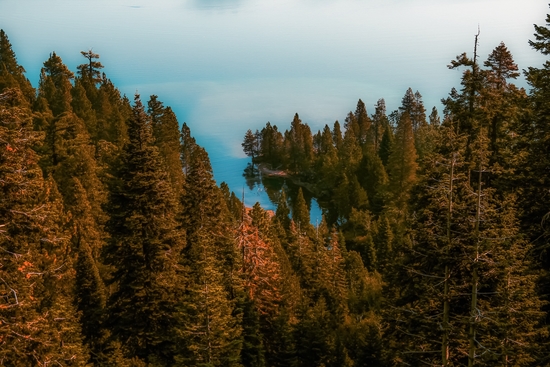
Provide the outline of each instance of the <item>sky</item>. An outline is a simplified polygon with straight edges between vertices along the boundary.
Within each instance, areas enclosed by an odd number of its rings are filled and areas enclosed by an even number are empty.
[[[315,131],[344,118],[361,97],[371,114],[378,99],[385,98],[389,112],[398,107],[408,87],[421,92],[428,113],[434,105],[442,114],[440,100],[447,96],[452,87],[459,87],[461,71],[447,69],[449,62],[464,51],[472,55],[475,34],[480,30],[478,51],[481,61],[503,40],[521,69],[541,65],[544,59],[528,46],[534,32],[533,24],[544,25],[549,4],[539,0],[360,0],[13,0],[0,0],[0,26],[8,35],[18,58],[35,87],[43,63],[52,51],[56,52],[71,70],[85,61],[79,51],[91,49],[99,54],[107,75],[121,91],[130,97],[138,91],[146,101],[152,93],[174,109],[180,122],[187,122],[193,134],[205,145],[213,160],[225,157],[244,157],[240,144],[247,129],[261,129],[268,120],[283,130],[288,128],[295,113]],[[517,84],[527,86],[520,79]]]

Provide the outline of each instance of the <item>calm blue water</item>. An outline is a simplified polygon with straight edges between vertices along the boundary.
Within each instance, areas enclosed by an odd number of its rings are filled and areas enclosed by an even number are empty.
[[[20,64],[24,66],[33,85],[37,85],[42,64],[54,50],[71,70],[85,61],[79,53],[91,48],[100,55],[107,75],[123,93],[131,98],[137,90],[145,101],[152,94],[173,108],[180,122],[187,122],[193,134],[209,153],[217,182],[226,181],[233,191],[240,193],[244,185],[246,205],[252,205],[257,201],[267,208],[273,207],[264,185],[256,183],[249,187],[240,174],[247,163],[240,144],[247,129],[261,129],[268,120],[282,131],[288,128],[295,113],[315,131],[337,120],[341,122],[361,97],[371,114],[378,99],[385,98],[388,112],[397,108],[407,88],[420,91],[428,112],[434,106],[440,109],[440,99],[446,97],[452,87],[459,87],[460,72],[446,69],[449,62],[464,51],[472,54],[474,35],[481,29],[478,51],[482,60],[503,40],[521,69],[541,65],[545,59],[530,49],[527,43],[534,33],[533,24],[543,24],[548,10],[547,1],[533,0],[488,0],[471,1],[463,0],[193,0],[0,0],[0,27],[9,35]],[[313,202],[313,223],[320,211]]]
[[[208,145],[211,141],[210,137],[198,138],[199,145],[203,139],[206,143],[207,147],[213,168],[215,178],[218,183],[226,182],[231,190],[241,199],[244,193],[244,201],[246,206],[251,207],[258,201],[264,209],[271,210],[275,210],[278,199],[280,190],[284,187],[287,195],[290,199],[294,198],[297,193],[298,188],[290,182],[284,179],[274,178],[257,177],[253,179],[243,177],[242,173],[250,162],[250,158],[247,157],[239,158],[224,154],[223,147],[220,150],[220,145]],[[310,193],[304,190],[304,196],[310,208],[310,219],[313,224],[320,223],[322,218],[322,210],[315,199],[311,197]]]

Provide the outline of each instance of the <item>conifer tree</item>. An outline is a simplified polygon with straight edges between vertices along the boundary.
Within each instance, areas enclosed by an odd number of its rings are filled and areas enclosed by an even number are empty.
[[[453,119],[447,119],[442,129],[442,138],[436,150],[424,167],[423,181],[415,191],[415,219],[412,230],[411,245],[402,247],[401,279],[409,279],[401,289],[396,310],[401,310],[394,323],[401,340],[399,358],[400,362],[437,364],[447,366],[458,364],[476,365],[480,364],[527,365],[533,361],[534,341],[541,332],[539,324],[541,304],[534,290],[535,279],[530,270],[530,261],[525,252],[527,248],[518,234],[513,201],[485,184],[483,176],[488,170],[489,159],[487,130],[481,124],[477,125],[476,140],[457,134]],[[521,294],[531,301],[513,305],[514,295]],[[510,328],[510,323],[523,326],[522,330]],[[471,177],[471,167],[476,164],[475,179]],[[467,161],[466,156],[475,157],[476,162]],[[466,148],[470,139],[470,154]],[[517,348],[510,348],[513,343]]]
[[[394,205],[399,211],[403,212],[407,201],[409,197],[409,193],[416,180],[416,173],[418,166],[416,160],[417,157],[414,142],[413,128],[411,120],[408,114],[404,113],[400,118],[395,135],[395,142],[388,161],[389,185],[389,192],[391,196],[391,200]]]
[[[288,244],[286,250],[294,271],[300,280],[300,284],[303,290],[309,292],[315,291],[314,286],[316,281],[314,278],[314,267],[313,246],[312,242],[304,230],[299,228],[292,219],[290,226]]]
[[[94,110],[91,102],[87,94],[88,94],[83,84],[82,79],[76,78],[74,87],[71,91],[72,98],[71,105],[73,111],[78,117],[84,121],[87,131],[90,136],[95,138],[98,136],[97,125],[97,121],[96,114]]]
[[[115,338],[121,342],[129,357],[136,357],[147,363],[166,365],[174,364],[176,353],[177,331],[182,325],[179,305],[182,294],[182,280],[178,265],[186,236],[178,227],[175,219],[177,207],[167,173],[164,169],[158,150],[154,145],[151,122],[145,112],[138,95],[136,95],[132,115],[128,122],[129,143],[125,146],[119,176],[120,183],[111,193],[108,206],[111,217],[107,225],[111,236],[105,252],[107,263],[115,268],[111,282],[116,286],[108,301],[108,326]]]
[[[356,173],[362,158],[362,150],[359,144],[357,136],[355,134],[353,129],[348,128],[345,133],[342,145],[338,152],[340,165],[340,170],[348,175],[348,179],[352,176],[356,175]]]
[[[522,126],[521,134],[525,136],[526,141],[527,159],[520,169],[522,188],[521,192],[522,226],[528,237],[535,244],[537,257],[541,260],[540,264],[546,273],[541,285],[541,292],[547,299],[550,292],[550,279],[548,275],[550,268],[550,258],[547,245],[549,232],[548,223],[550,202],[545,194],[547,189],[550,185],[550,176],[546,169],[550,163],[550,126],[549,122],[550,110],[549,98],[550,94],[550,61],[547,57],[550,53],[550,14],[546,14],[545,25],[535,25],[534,39],[529,41],[530,46],[535,50],[546,56],[546,60],[541,68],[529,67],[526,74],[527,80],[531,88],[529,97],[532,113]],[[545,309],[548,313],[549,309],[547,305]]]
[[[191,141],[183,146],[190,149],[186,158],[188,169],[186,176],[186,189],[182,199],[182,213],[180,221],[186,232],[187,245],[184,252],[186,269],[189,278],[184,297],[184,309],[186,316],[183,330],[187,340],[183,341],[188,355],[182,357],[186,364],[209,363],[214,366],[238,366],[242,342],[241,313],[236,308],[236,302],[241,295],[242,279],[240,272],[242,264],[231,229],[231,219],[221,192],[215,183],[208,155],[203,148],[195,144],[189,133],[184,140]]]
[[[344,127],[347,133],[349,130],[357,140],[359,140],[360,132],[360,128],[358,123],[357,118],[354,113],[351,110],[347,115],[345,119]]]
[[[254,303],[258,311],[262,314],[275,314],[280,298],[280,270],[276,255],[268,240],[269,223],[261,207],[257,202],[251,212],[251,216],[245,215],[238,231],[237,244],[239,251],[242,256],[242,270],[244,278],[244,287],[247,292],[249,297]]]
[[[319,273],[320,279],[320,283],[326,287],[327,291],[326,298],[328,307],[334,316],[336,324],[342,322],[344,317],[347,312],[347,285],[345,267],[345,257],[346,249],[341,247],[339,235],[337,228],[333,227],[328,240],[328,246],[319,246],[318,249],[322,255],[322,261]]]
[[[265,127],[261,131],[261,146],[260,153],[263,161],[267,163],[271,164],[272,168],[277,168],[284,159],[284,146],[283,135],[278,130],[277,126],[273,126],[268,122]]]
[[[417,90],[414,94],[411,88],[409,88],[406,93],[402,100],[402,106],[398,108],[401,114],[407,113],[410,118],[414,133],[415,132],[427,123],[426,122],[425,107],[424,107],[421,94]]]
[[[392,149],[393,151],[393,146],[394,136],[392,130],[392,128],[389,124],[384,130],[380,144],[380,147],[378,151],[381,160],[385,167],[387,166]]]
[[[338,168],[338,158],[337,151],[334,145],[332,134],[327,124],[325,126],[321,135],[319,144],[317,161],[316,163],[315,170],[317,174],[317,187],[322,190],[330,190],[334,186]]]
[[[369,144],[373,143],[371,136],[372,122],[368,115],[364,102],[360,98],[359,100],[354,115],[358,125],[359,129],[357,137],[361,145]]]
[[[0,275],[2,282],[2,327],[0,333],[0,358],[6,365],[65,364],[84,365],[89,357],[83,345],[81,332],[71,298],[74,281],[72,270],[72,259],[67,235],[63,227],[66,217],[63,212],[61,199],[52,179],[45,181],[37,163],[39,159],[31,147],[39,142],[39,136],[33,132],[30,110],[20,107],[25,99],[19,89],[6,89],[0,96],[0,211],[0,245],[2,260]]]
[[[313,228],[310,223],[309,209],[304,198],[302,188],[300,187],[297,194],[296,198],[293,202],[292,213],[292,218],[298,227],[300,231],[310,234]]]
[[[18,64],[16,56],[11,44],[4,30],[0,29],[0,91],[1,91],[7,88],[19,88],[29,103],[33,103],[35,99],[35,91],[30,82],[24,75],[25,70],[22,66]]]
[[[174,193],[179,197],[183,193],[185,177],[184,179],[183,169],[180,157],[180,139],[179,124],[175,115],[170,107],[164,107],[162,102],[158,101],[158,97],[153,94],[148,102],[148,113],[152,120],[153,132],[155,139],[155,145],[158,147],[168,172]]]
[[[259,143],[257,135],[252,132],[252,130],[248,129],[245,135],[244,140],[242,144],[243,150],[247,156],[251,157],[252,165],[254,165],[255,161],[255,156],[256,158],[260,154]]]
[[[380,217],[377,224],[378,230],[374,240],[376,245],[376,256],[378,264],[378,269],[384,275],[394,259],[394,234],[388,217],[384,215]]]
[[[331,327],[330,314],[327,310],[325,300],[322,298],[315,303],[313,307],[303,308],[300,320],[295,329],[296,350],[298,359],[298,367],[328,365],[333,354],[334,350],[333,339],[333,331]]]
[[[362,162],[361,160],[357,176],[362,188],[364,188],[369,199],[369,208],[376,214],[382,210],[386,196],[386,190],[388,183],[388,176],[382,161],[379,156],[372,148],[364,150]]]
[[[91,352],[91,360],[97,364],[106,363],[106,357],[104,351],[106,340],[106,332],[103,324],[106,314],[106,297],[107,293],[99,269],[99,255],[103,246],[104,236],[102,229],[93,216],[93,212],[85,190],[78,178],[73,178],[73,184],[72,197],[66,199],[66,204],[72,214],[72,234],[71,238],[73,247],[77,255],[74,267],[76,274],[75,288],[76,304],[78,310],[81,314],[80,320],[83,337]]]
[[[96,112],[97,126],[97,136],[91,136],[94,141],[105,140],[121,150],[128,141],[128,134],[126,122],[132,114],[132,108],[128,98],[121,96],[120,92],[108,78],[103,74],[102,80],[97,92],[95,99],[92,103]]]
[[[59,115],[64,112],[68,112],[72,110],[71,105],[72,98],[71,94],[73,74],[62,61],[62,59],[54,52],[50,55],[49,59],[44,62],[44,66],[41,71],[38,95],[46,99],[54,117]]]
[[[192,162],[192,156],[198,147],[195,138],[191,136],[190,130],[186,123],[184,122],[181,129],[180,138],[180,158],[182,162],[185,175],[190,171]]]
[[[99,93],[98,84],[102,83],[106,79],[104,72],[102,75],[101,70],[104,67],[99,60],[99,54],[95,53],[91,50],[85,51],[80,51],[81,55],[86,59],[86,62],[77,66],[77,80],[79,81],[89,101],[97,107]],[[98,134],[92,134],[93,138]]]
[[[381,140],[383,135],[383,131],[386,129],[389,124],[388,119],[386,115],[386,106],[384,98],[378,100],[375,106],[375,113],[372,117],[372,131],[371,136],[374,147],[374,151],[377,152],[379,151]]]
[[[527,96],[523,88],[519,89],[510,81],[519,77],[518,68],[510,52],[502,41],[491,53],[484,64],[488,69],[484,70],[485,80],[480,95],[483,106],[483,123],[487,125],[488,130],[490,155],[489,160],[492,172],[487,184],[508,192],[514,190],[510,178],[523,163],[520,154],[518,158],[517,146],[521,144],[522,138],[519,132],[520,121],[526,114],[528,110],[527,101]]]
[[[81,51],[82,56],[86,58],[89,61],[85,64],[82,64],[77,67],[78,72],[82,79],[94,86],[102,80],[100,71],[104,66],[98,60],[100,54],[94,53],[91,49],[87,51]]]
[[[313,160],[313,141],[311,131],[307,124],[303,124],[298,115],[296,113],[292,122],[290,130],[286,132],[285,143],[288,146],[287,153],[290,160],[289,168],[294,172],[299,173],[304,173],[309,171]]]
[[[333,137],[334,145],[337,151],[341,149],[343,142],[343,136],[340,125],[338,121],[335,121],[332,133],[333,133]]]
[[[214,236],[206,230],[207,227],[200,226],[193,236],[193,242],[189,244],[186,254],[188,284],[184,298],[185,306],[185,317],[183,331],[186,352],[176,361],[188,365],[200,365],[222,367],[240,366],[240,353],[242,346],[240,318],[233,316],[233,304],[224,285],[221,263],[215,251]]]

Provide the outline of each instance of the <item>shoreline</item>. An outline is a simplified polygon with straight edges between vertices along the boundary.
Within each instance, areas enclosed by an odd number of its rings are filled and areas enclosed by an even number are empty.
[[[281,170],[273,170],[267,167],[265,163],[258,163],[257,166],[258,170],[264,175],[268,177],[272,177],[285,178],[291,180],[293,184],[298,186],[303,187],[313,194],[314,197],[318,197],[319,195],[314,185],[310,183],[301,181],[297,176],[289,174],[287,171]]]

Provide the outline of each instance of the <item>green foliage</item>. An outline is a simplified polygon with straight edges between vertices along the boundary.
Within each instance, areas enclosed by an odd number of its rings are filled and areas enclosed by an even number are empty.
[[[304,198],[302,190],[300,186],[296,198],[293,202],[292,214],[292,218],[299,229],[304,232],[311,232],[312,228],[310,222],[309,209]]]
[[[88,83],[94,85],[102,81],[100,71],[103,67],[102,63],[96,60],[100,59],[99,58],[99,54],[94,53],[91,49],[87,51],[81,51],[82,56],[86,58],[89,61],[85,64],[82,64],[77,67],[80,77]]]
[[[71,111],[71,103],[72,99],[71,92],[72,86],[71,82],[74,77],[74,74],[63,63],[60,57],[54,52],[50,55],[49,59],[44,62],[44,66],[41,71],[38,95],[45,98],[48,102],[50,108],[54,116],[60,115],[61,113]]]
[[[180,139],[179,124],[175,115],[170,107],[164,107],[162,103],[158,100],[156,95],[152,95],[148,103],[148,113],[151,118],[153,133],[155,140],[155,145],[159,148],[159,152],[162,158],[172,184],[172,189],[177,197],[181,196],[183,192],[185,180],[182,164],[180,157]]]
[[[406,210],[406,203],[409,198],[409,194],[412,187],[416,181],[416,173],[418,166],[416,161],[417,155],[414,140],[412,120],[406,111],[400,117],[396,131],[394,144],[388,162],[389,184],[388,188],[391,202],[398,210],[402,212]]]
[[[0,242],[2,267],[0,271],[2,300],[0,305],[2,326],[0,333],[1,353],[0,359],[6,364],[17,366],[56,363],[71,363],[75,365],[85,365],[88,358],[88,352],[83,345],[76,312],[71,301],[74,278],[68,237],[63,227],[66,217],[53,179],[45,180],[37,163],[38,157],[31,147],[39,141],[38,133],[33,133],[29,110],[19,108],[23,95],[19,89],[6,89],[0,95],[0,192],[0,219],[1,223]]]
[[[394,138],[391,126],[389,124],[384,130],[384,131],[378,152],[381,160],[386,168],[388,163],[391,151],[393,150]]]
[[[192,236],[194,240],[186,252],[186,272],[188,284],[184,297],[184,307],[183,342],[187,351],[177,359],[178,363],[202,366],[240,366],[240,354],[242,346],[240,318],[232,316],[234,306],[224,285],[222,269],[220,261],[217,257],[215,244],[212,234],[201,228]]]
[[[0,28],[0,91],[9,88],[19,89],[25,97],[28,102],[32,104],[35,99],[35,91],[28,79],[24,76],[25,70],[22,66],[18,64],[15,53],[9,40],[5,32]]]
[[[243,143],[241,144],[246,155],[251,157],[252,163],[253,165],[255,159],[260,153],[260,148],[261,144],[259,138],[259,134],[257,130],[255,135],[250,129],[246,132]]]
[[[167,173],[164,169],[158,150],[153,144],[152,127],[137,94],[132,114],[128,122],[129,143],[125,146],[119,175],[120,185],[110,194],[108,230],[111,236],[105,251],[106,261],[115,269],[110,283],[116,287],[108,301],[108,327],[130,356],[136,356],[146,362],[167,365],[174,363],[177,330],[182,327],[178,301],[182,295],[181,271],[178,271],[179,255],[183,248],[185,239],[184,233],[179,229],[175,219],[177,206]]]

